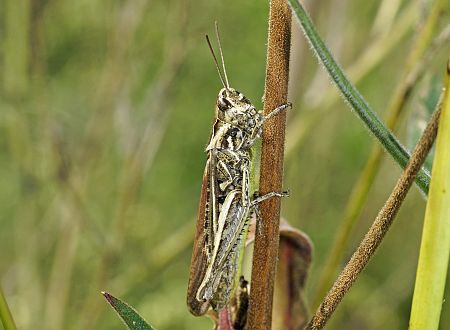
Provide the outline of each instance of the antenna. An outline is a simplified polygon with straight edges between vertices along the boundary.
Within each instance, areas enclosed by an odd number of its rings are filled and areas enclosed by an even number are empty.
[[[228,89],[229,87],[229,83],[225,66],[223,52],[222,50],[220,37],[219,33],[218,24],[216,20],[215,23],[215,29],[217,41],[218,41],[219,49],[220,54],[223,68],[223,71],[227,87]]]
[[[218,62],[213,49],[210,41],[208,35],[206,35],[206,39],[215,62],[216,68],[218,72],[219,76],[220,79],[224,87],[225,88],[229,88],[227,83],[227,85],[226,85],[222,76],[222,74],[220,70]]]

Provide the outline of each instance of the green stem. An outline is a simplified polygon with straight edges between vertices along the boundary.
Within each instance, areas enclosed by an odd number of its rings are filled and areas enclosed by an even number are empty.
[[[16,330],[16,326],[9,308],[1,287],[0,288],[0,319],[2,323],[5,330]]]
[[[404,170],[410,158],[410,154],[406,148],[402,145],[395,136],[383,123],[359,92],[346,77],[342,70],[334,59],[315,29],[308,15],[298,0],[288,0],[301,26],[315,53],[346,100],[359,117],[365,124],[369,130],[381,143],[386,150]],[[430,178],[429,171],[422,167],[416,178],[416,183],[424,194],[428,193]]]
[[[430,192],[426,210],[418,265],[410,319],[410,330],[438,329],[449,258],[450,244],[450,60],[447,67],[446,91],[444,96],[437,139],[435,158],[433,164],[433,179],[431,183]]]

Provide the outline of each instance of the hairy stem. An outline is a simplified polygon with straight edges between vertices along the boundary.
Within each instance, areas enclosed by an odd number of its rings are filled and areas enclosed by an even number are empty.
[[[338,231],[335,236],[335,240],[330,249],[330,253],[323,269],[322,274],[317,291],[313,300],[313,306],[316,307],[331,285],[337,268],[341,261],[348,241],[351,235],[352,230],[356,224],[359,216],[366,201],[373,183],[380,167],[384,154],[382,149],[376,144],[374,144],[365,165],[352,189],[351,193],[346,205],[344,215],[338,227]],[[386,121],[388,128],[394,130],[398,124],[400,115],[411,95],[411,91],[423,75],[438,49],[447,42],[450,36],[450,31],[449,27],[445,28],[434,41],[425,53],[425,47],[428,45],[431,38],[433,29],[437,24],[437,15],[432,13],[440,12],[442,8],[442,1],[437,1],[426,22],[419,31],[416,39],[406,60],[405,71],[403,78],[398,85],[391,99],[390,105],[386,113]],[[420,47],[421,51],[417,51]]]
[[[377,216],[369,230],[348,263],[345,267],[319,307],[308,325],[307,329],[322,329],[330,317],[367,264],[384,238],[412,184],[434,142],[436,135],[438,126],[440,110],[437,110],[433,115],[414,151],[410,161],[402,175],[397,182],[391,194]]]
[[[252,269],[251,288],[248,323],[248,329],[270,329],[271,325],[274,282],[278,255],[280,210],[281,203],[280,198],[271,198],[261,203],[261,218],[257,222]],[[286,0],[270,0],[270,6],[267,57],[264,103],[264,115],[268,114],[274,109],[287,102],[291,25],[291,12]],[[260,183],[260,195],[270,192],[280,192],[282,188],[284,148],[286,118],[285,111],[271,119],[264,125],[263,134],[261,156]]]

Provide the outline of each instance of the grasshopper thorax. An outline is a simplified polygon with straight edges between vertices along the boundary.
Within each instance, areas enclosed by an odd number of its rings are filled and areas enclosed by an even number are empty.
[[[263,118],[261,114],[257,111],[248,98],[238,91],[232,88],[224,88],[219,91],[217,102],[217,117],[221,122],[228,123],[245,131],[251,131],[256,127],[258,127]]]

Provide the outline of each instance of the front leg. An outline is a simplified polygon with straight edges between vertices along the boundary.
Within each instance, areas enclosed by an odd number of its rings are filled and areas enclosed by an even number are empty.
[[[256,206],[262,202],[262,201],[275,197],[288,197],[289,195],[289,191],[283,191],[281,192],[270,192],[261,196],[260,197],[258,193],[255,193],[252,201],[250,205],[251,208],[258,207]]]
[[[256,139],[260,138],[261,134],[262,127],[265,122],[283,111],[289,108],[292,108],[292,103],[289,102],[278,107],[273,110],[267,115],[262,117],[262,120],[258,121],[255,126],[250,133],[250,138],[247,144],[247,146],[251,146],[255,143]],[[261,113],[258,114],[261,115]]]
[[[267,115],[264,116],[263,119],[258,125],[261,126],[265,123],[264,122],[270,119],[286,109],[291,108],[292,110],[292,103],[288,102],[278,107],[273,110]]]

